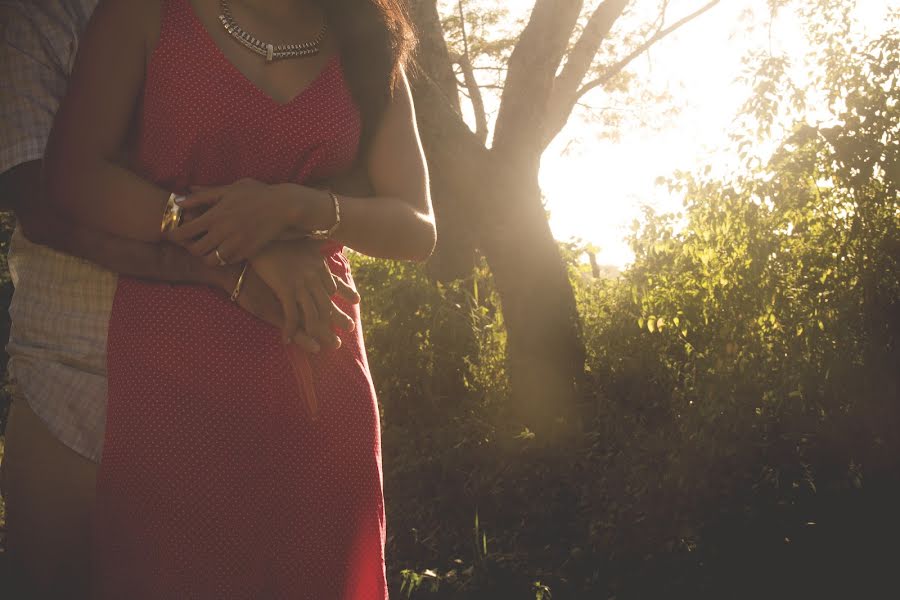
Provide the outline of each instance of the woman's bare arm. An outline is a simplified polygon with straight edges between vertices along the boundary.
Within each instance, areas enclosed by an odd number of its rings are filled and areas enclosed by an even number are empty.
[[[428,186],[427,170],[417,130],[411,92],[404,76],[384,113],[366,157],[366,169],[373,194],[339,194],[341,223],[334,236],[336,240],[364,254],[381,258],[424,260],[430,255],[435,243],[435,226]],[[251,180],[243,180],[230,185],[206,189],[191,196],[183,206],[193,208],[209,207],[204,215],[174,231],[170,239],[186,246],[195,255],[214,260],[215,251],[233,261],[250,258],[270,241],[286,233],[296,235],[315,230],[328,230],[335,221],[334,207],[330,194],[322,189],[290,183],[267,185]]]
[[[158,28],[159,4],[144,0],[101,0],[80,40],[79,50],[66,95],[57,114],[46,150],[44,180],[47,201],[67,218],[88,227],[131,239],[152,242],[161,240],[160,223],[169,192],[151,184],[117,163],[115,159],[123,146],[132,123],[145,75],[145,66],[152,35],[149,23]]]
[[[414,107],[408,81],[404,75],[398,83],[393,99],[386,108],[367,155],[367,168],[374,195],[370,197],[340,196],[341,224],[334,236],[336,240],[364,254],[385,258],[423,260],[431,254],[436,240],[436,231],[429,189],[427,168],[417,128]],[[333,202],[327,193],[319,192],[310,196],[309,209],[298,211],[298,220],[309,229],[328,229],[334,221]]]

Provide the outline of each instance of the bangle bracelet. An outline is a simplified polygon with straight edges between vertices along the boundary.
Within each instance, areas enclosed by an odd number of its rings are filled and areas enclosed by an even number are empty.
[[[242,289],[246,272],[249,266],[249,262],[245,262],[235,286],[231,294],[230,298],[232,302],[237,302]]]
[[[161,233],[164,234],[180,226],[183,215],[183,211],[180,205],[180,201],[185,197],[171,193],[168,199],[166,207],[163,216],[160,229]]]
[[[333,204],[335,216],[335,222],[328,230],[314,230],[309,232],[307,236],[308,237],[315,240],[325,240],[331,238],[341,223],[341,215],[339,197],[331,190],[327,190],[327,192],[330,196]]]

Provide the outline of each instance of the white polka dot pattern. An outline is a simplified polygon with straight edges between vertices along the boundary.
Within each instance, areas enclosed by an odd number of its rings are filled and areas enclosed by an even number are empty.
[[[387,597],[384,563],[385,531],[378,412],[356,307],[337,300],[358,325],[354,333],[341,332],[342,348],[308,357],[318,400],[318,418],[311,420],[278,331],[238,308],[222,294],[203,287],[156,284],[121,277],[116,293],[108,335],[109,399],[103,457],[99,472],[95,548],[99,597],[113,599],[239,599],[382,600]],[[230,65],[205,32],[186,0],[164,0],[160,42],[149,64],[136,152],[143,175],[168,189],[185,191],[189,185],[228,183],[245,176],[269,182],[306,181],[346,169],[357,155],[360,120],[336,57],[302,94],[285,105],[268,100]],[[353,286],[348,264],[337,246],[326,250],[331,271]]]

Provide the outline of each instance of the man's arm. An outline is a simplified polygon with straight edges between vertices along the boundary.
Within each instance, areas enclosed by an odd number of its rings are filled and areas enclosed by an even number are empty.
[[[201,261],[174,245],[146,243],[119,237],[97,230],[91,230],[63,219],[54,211],[46,209],[42,202],[36,201],[41,193],[41,161],[30,161],[19,165],[0,175],[0,187],[5,205],[15,210],[22,231],[30,241],[50,247],[58,251],[91,261],[109,270],[132,277],[177,283],[194,283],[225,289],[234,283],[235,275],[228,270],[208,267]]]
[[[55,113],[66,90],[68,64],[77,41],[74,35],[85,25],[79,12],[63,10],[63,6],[22,5],[0,2],[0,210],[15,210],[26,237],[64,252],[87,259],[117,272],[146,278],[223,285],[226,273],[195,269],[197,261],[181,260],[182,254],[170,248],[129,243],[125,240],[63,222],[55,211],[51,211],[41,192],[42,167],[41,162]]]
[[[15,209],[22,232],[30,241],[50,247],[58,251],[85,259],[114,272],[133,277],[178,283],[191,283],[211,286],[231,293],[239,275],[239,267],[211,268],[179,247],[169,244],[155,244],[126,239],[102,232],[89,230],[65,221],[50,211],[41,209],[41,203],[30,202],[40,191],[41,161],[28,161],[0,174],[0,202],[4,208]],[[284,324],[280,304],[270,289],[253,273],[248,273],[239,300],[241,307],[257,317],[279,328]]]

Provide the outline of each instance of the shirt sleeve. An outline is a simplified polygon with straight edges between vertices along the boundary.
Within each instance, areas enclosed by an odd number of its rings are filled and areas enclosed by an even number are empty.
[[[20,164],[42,158],[55,114],[65,91],[69,56],[60,56],[72,49],[77,40],[66,40],[62,29],[53,27],[52,20],[42,19],[35,7],[16,2],[0,1],[0,174]]]

